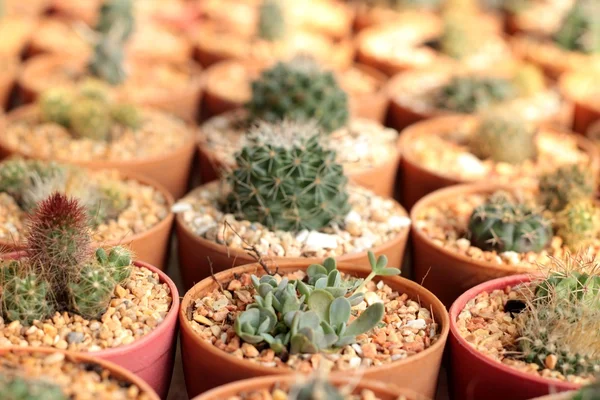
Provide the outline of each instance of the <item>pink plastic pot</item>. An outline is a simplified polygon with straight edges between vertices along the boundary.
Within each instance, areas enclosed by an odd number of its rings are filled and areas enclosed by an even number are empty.
[[[169,389],[174,363],[176,339],[177,335],[179,306],[180,302],[178,290],[172,280],[164,273],[155,267],[141,261],[134,261],[134,265],[151,270],[159,275],[160,281],[168,285],[173,299],[170,309],[163,322],[150,333],[128,345],[89,353],[99,359],[112,362],[132,372],[150,385],[162,399],[166,398]],[[3,258],[16,259],[23,255],[22,253],[9,253]]]
[[[532,275],[522,274],[495,279],[476,286],[462,294],[453,304],[450,309],[450,367],[449,380],[451,392],[454,400],[524,400],[559,392],[577,389],[580,385],[544,378],[517,370],[484,355],[469,344],[460,334],[456,323],[458,316],[468,302],[482,292],[490,292],[497,289],[501,289],[521,283],[530,281]]]

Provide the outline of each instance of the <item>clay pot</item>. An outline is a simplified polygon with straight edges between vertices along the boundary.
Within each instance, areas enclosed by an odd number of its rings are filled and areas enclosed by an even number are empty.
[[[480,284],[467,291],[456,300],[450,309],[450,373],[449,380],[454,399],[517,400],[524,400],[553,393],[576,389],[580,385],[540,377],[517,370],[488,357],[471,346],[460,334],[456,323],[458,316],[468,302],[480,293],[501,289],[521,283],[530,281],[531,275],[518,275],[500,278]]]
[[[163,187],[175,198],[179,198],[186,192],[192,159],[194,155],[194,141],[192,136],[188,142],[176,150],[144,159],[122,160],[107,160],[81,161],[59,160],[94,170],[109,169],[115,169],[125,175],[144,176],[150,178],[157,183],[159,187]],[[5,123],[10,123],[20,119],[30,117],[38,112],[36,105],[27,105],[14,110],[7,114]],[[17,155],[28,158],[42,158],[34,154],[28,154],[9,146],[2,138],[2,121],[0,121],[0,159],[13,155]]]
[[[531,268],[524,266],[498,264],[477,260],[442,247],[433,242],[418,226],[419,217],[431,205],[442,203],[448,199],[463,195],[479,193],[493,193],[498,190],[515,191],[515,187],[497,184],[481,183],[461,185],[445,188],[429,194],[417,202],[412,209],[410,215],[413,222],[411,230],[413,249],[413,268],[416,282],[421,282],[423,286],[434,293],[446,306],[450,306],[454,300],[467,290],[481,283],[497,278],[522,273],[531,272]]]
[[[192,400],[219,400],[228,399],[236,396],[242,393],[265,390],[270,390],[275,384],[283,384],[291,386],[300,380],[297,376],[268,376],[264,377],[258,377],[230,383],[224,386],[218,387],[202,394]],[[373,380],[362,380],[359,382],[343,377],[337,377],[329,380],[331,384],[337,387],[353,387],[352,394],[358,394],[364,390],[371,390],[380,400],[396,400],[401,396],[405,396],[407,400],[428,400],[426,397],[419,395],[408,389],[400,389],[391,385],[387,385]]]
[[[265,272],[259,264],[252,264],[223,271],[196,284],[184,297],[179,317],[181,326],[181,346],[187,391],[190,397],[217,386],[239,380],[267,375],[274,375],[278,377],[290,376],[295,372],[282,368],[271,368],[233,357],[200,338],[193,329],[187,317],[187,313],[192,301],[202,297],[218,287],[215,279],[220,282],[228,282],[243,273],[261,275]],[[435,296],[417,284],[404,278],[395,276],[383,278],[384,282],[392,288],[408,295],[412,299],[419,299],[422,305],[431,309],[435,319],[441,328],[441,335],[438,341],[429,348],[413,356],[384,365],[355,371],[339,371],[331,374],[332,379],[351,376],[374,380],[412,390],[432,399],[435,393],[440,364],[448,331],[448,317],[445,308]],[[281,261],[276,264],[280,272],[291,272],[307,268],[312,260],[291,261]],[[337,267],[341,272],[364,278],[370,273],[362,266],[345,263]]]
[[[108,248],[120,245],[126,247],[132,251],[136,258],[144,260],[150,264],[155,266],[161,270],[165,269],[166,258],[174,215],[169,210],[174,202],[173,197],[165,188],[149,179],[131,174],[127,174],[122,178],[127,179],[133,179],[141,183],[154,188],[158,190],[166,200],[166,206],[169,212],[168,216],[146,231],[128,236],[118,240],[99,243],[98,245]],[[24,244],[0,239],[0,247],[4,252],[8,252],[24,250]]]
[[[573,130],[580,133],[585,134],[594,121],[600,120],[600,101],[596,99],[599,92],[597,88],[600,81],[600,69],[595,70],[588,68],[587,69],[570,72],[563,74],[559,80],[559,85],[562,95],[574,104]]]
[[[194,63],[184,64],[155,63],[154,64],[163,65],[176,71],[180,71],[189,75],[190,79],[189,83],[184,87],[156,92],[150,96],[140,97],[138,93],[128,93],[120,90],[119,96],[125,101],[165,111],[190,122],[196,121],[200,111],[203,82],[199,66]],[[68,57],[58,54],[44,54],[33,58],[24,63],[22,71],[18,79],[18,84],[22,98],[27,103],[35,101],[42,91],[56,85],[56,76],[67,74],[73,76],[85,76],[87,59],[80,57]],[[134,69],[143,71],[147,66],[152,64],[147,61],[131,59],[129,63]],[[148,82],[148,86],[152,86],[152,82]]]
[[[426,135],[439,135],[452,132],[463,123],[473,122],[477,117],[469,116],[454,115],[452,116],[438,117],[416,123],[405,129],[401,133],[401,147],[403,154],[401,165],[402,204],[409,210],[413,207],[416,202],[424,196],[438,189],[462,183],[473,183],[439,173],[419,164],[411,150],[411,143],[417,138]],[[600,153],[596,145],[589,140],[579,135],[573,135],[580,149],[590,156],[590,168],[596,171],[600,170]],[[544,130],[559,133],[560,129],[549,126],[544,126]],[[486,182],[494,178],[485,177]]]
[[[245,251],[229,247],[201,237],[190,230],[184,221],[182,214],[177,214],[175,219],[180,269],[184,286],[187,289],[211,275],[211,268],[214,273],[238,266],[253,263],[257,260]],[[390,266],[402,266],[409,229],[405,229],[394,239],[370,250],[378,256],[384,254],[388,257]],[[336,260],[357,265],[369,270],[370,266],[366,252],[347,254],[337,257]],[[317,263],[322,262],[323,258],[279,257],[268,257],[275,262]],[[217,182],[202,186],[218,189]]]
[[[51,10],[60,16],[75,20],[80,20],[91,26],[96,23],[99,8],[102,3],[102,0],[88,0],[84,2],[75,0],[52,0]]]
[[[171,292],[172,302],[170,309],[162,322],[152,332],[128,345],[98,351],[91,353],[95,359],[110,361],[132,372],[137,376],[145,381],[158,393],[161,398],[166,398],[170,385],[174,362],[177,327],[177,314],[179,310],[179,293],[174,283],[166,274],[155,267],[142,261],[134,261],[133,264],[138,267],[145,268],[159,275],[160,281],[167,284]],[[17,259],[25,254],[21,253],[9,253],[2,257],[6,259]]]
[[[0,76],[0,111],[8,107],[8,101],[13,90],[19,68],[19,63],[16,59],[14,60],[10,59],[6,60],[1,59],[0,55],[0,63],[7,62],[7,67]]]
[[[79,364],[90,364],[100,366],[103,371],[108,371],[111,377],[128,384],[137,386],[141,392],[147,395],[148,400],[159,400],[160,398],[146,381],[136,375],[128,370],[114,363],[100,359],[87,354],[42,347],[5,347],[0,349],[0,357],[9,353],[23,354],[23,353],[32,355],[37,354],[47,356],[58,353],[66,355],[66,360]]]
[[[264,66],[255,63],[230,60],[217,63],[206,70],[205,77],[206,84],[203,101],[203,116],[207,118],[242,107],[250,99],[251,93],[250,82],[259,77],[260,73]],[[385,118],[389,101],[385,84],[387,78],[378,71],[363,65],[357,64],[349,69],[337,72],[338,81],[343,89],[347,86],[351,87],[348,91],[350,114],[355,117],[371,119],[383,123]],[[352,92],[351,84],[343,85],[352,78],[350,70],[364,74],[375,82],[378,88],[375,92]]]

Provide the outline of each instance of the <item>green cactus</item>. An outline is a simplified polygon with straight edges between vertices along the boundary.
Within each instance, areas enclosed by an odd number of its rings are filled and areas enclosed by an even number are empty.
[[[555,171],[541,175],[539,182],[540,202],[549,210],[554,212],[562,210],[570,203],[580,199],[592,198],[595,188],[595,179],[588,169],[581,165],[577,164],[571,164],[557,168]]]
[[[142,116],[139,107],[131,104],[118,104],[113,106],[111,110],[111,115],[114,121],[128,128],[136,130],[141,126],[142,120]]]
[[[342,166],[335,161],[335,152],[324,148],[319,142],[318,131],[313,125],[300,125],[292,123],[279,125],[260,124],[250,139],[251,143],[236,154],[236,168],[232,170],[226,178],[232,188],[224,205],[224,209],[239,218],[263,224],[270,229],[292,231],[304,229],[318,230],[334,222],[341,222],[350,209],[346,187],[348,179],[344,176]]]
[[[475,208],[470,218],[468,228],[469,236],[472,244],[483,250],[502,252],[509,251],[520,253],[541,251],[550,241],[552,237],[552,228],[550,222],[544,218],[542,214],[535,211],[525,204],[513,203],[502,193],[495,193],[483,204]]]
[[[571,400],[600,400],[600,382],[597,381],[584,387],[577,391],[577,393],[573,396]]]
[[[484,38],[475,30],[469,25],[470,21],[464,18],[464,14],[459,13],[444,16],[444,30],[443,34],[439,40],[439,46],[441,51],[445,54],[456,59],[463,59],[478,52],[482,47],[484,43]]]
[[[535,158],[537,153],[536,136],[535,130],[523,120],[516,116],[503,113],[491,113],[483,116],[479,125],[470,140],[470,149],[476,156],[482,159],[491,159],[496,162],[502,162],[512,164],[518,164]]]
[[[600,307],[600,276],[574,271],[559,271],[551,274],[536,286],[534,293],[536,301],[546,302],[559,300],[565,303],[577,303],[587,307]]]
[[[69,127],[70,118],[69,113],[71,108],[75,101],[72,91],[66,88],[55,87],[47,90],[42,93],[38,101],[41,119],[46,122],[52,122],[61,125],[65,127]]]
[[[131,271],[131,252],[119,246],[113,248],[109,250],[108,256],[104,249],[100,248],[96,251],[96,259],[97,261],[109,275],[116,284],[121,284],[129,278]]]
[[[318,377],[301,384],[296,384],[290,389],[289,400],[314,400],[318,399],[329,400],[344,400],[345,398],[341,391],[324,379]]]
[[[89,73],[94,76],[114,86],[121,84],[126,78],[126,72],[123,66],[124,58],[123,44],[121,42],[114,40],[109,36],[102,36],[95,45],[93,54],[88,66]]]
[[[107,105],[101,101],[89,99],[81,99],[71,107],[69,115],[70,123],[73,135],[77,138],[84,138],[101,141],[107,141],[110,137],[112,122],[109,109]]]
[[[116,284],[108,272],[97,265],[92,264],[84,267],[78,280],[69,284],[70,296],[73,303],[73,310],[86,318],[99,318],[106,310],[108,306],[115,288]]]
[[[568,204],[558,215],[556,222],[557,230],[557,235],[561,237],[566,245],[573,249],[585,248],[592,244],[600,236],[600,210],[591,199],[582,199]]]
[[[445,85],[440,88],[435,94],[433,99],[436,107],[447,110],[459,113],[473,113],[487,109],[501,102],[509,100],[516,96],[517,91],[512,82],[508,79],[487,77],[469,76],[455,76]]]
[[[88,99],[95,100],[106,104],[111,103],[111,99],[110,88],[106,83],[100,80],[92,78],[87,78],[78,84],[77,89],[77,93],[78,97],[82,97]]]
[[[123,42],[127,40],[133,32],[134,28],[133,0],[105,0],[100,8],[98,21],[95,27],[96,32],[104,35],[115,34],[115,29],[119,30],[116,40]]]
[[[286,33],[286,26],[283,5],[281,0],[263,0],[258,11],[258,21],[257,32],[259,37],[268,41],[275,41],[283,39]]]
[[[591,54],[600,52],[600,6],[596,0],[577,0],[565,18],[560,29],[554,34],[554,40],[558,46],[570,51],[574,51]]]
[[[53,310],[48,302],[49,292],[48,283],[34,274],[30,274],[22,278],[15,276],[3,282],[2,297],[2,307],[8,320],[13,321],[17,320],[28,326],[36,320],[43,320],[52,314]]]
[[[338,349],[354,342],[356,337],[373,329],[382,320],[384,313],[384,305],[379,302],[370,305],[352,323],[348,323],[351,315],[351,308],[363,301],[367,283],[377,276],[391,276],[400,274],[400,270],[393,268],[387,268],[387,259],[384,255],[376,258],[373,252],[368,252],[372,271],[366,279],[343,279],[333,258],[326,259],[323,265],[313,264],[307,269],[307,281],[282,279],[279,283],[272,276],[266,275],[259,278],[252,276],[252,282],[257,292],[254,303],[238,316],[234,324],[235,332],[243,341],[254,344],[265,342],[277,353],[288,351],[292,354],[303,353],[313,353]]]
[[[546,87],[544,75],[540,68],[532,64],[523,64],[517,68],[512,80],[520,95],[525,96],[531,96],[543,91]]]
[[[4,400],[68,400],[61,387],[49,382],[38,380],[27,379],[16,376],[10,377],[0,373],[0,398]]]
[[[332,72],[322,70],[313,59],[305,57],[297,57],[286,63],[279,62],[273,67],[263,72],[260,78],[252,83],[252,96],[250,101],[246,104],[251,120],[264,120],[270,122],[279,122],[286,119],[301,122],[316,120],[324,132],[328,133],[345,125],[349,119],[348,100],[346,93],[340,88]]]

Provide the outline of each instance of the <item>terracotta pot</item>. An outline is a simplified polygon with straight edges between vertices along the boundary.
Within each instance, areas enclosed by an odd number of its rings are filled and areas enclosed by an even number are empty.
[[[397,139],[396,144],[397,151],[395,155],[385,162],[369,168],[352,168],[347,173],[348,178],[353,182],[359,185],[367,188],[378,195],[386,197],[393,197],[399,163],[401,159],[400,138]],[[202,183],[208,183],[218,179],[221,175],[221,171],[227,166],[212,153],[204,143],[200,142],[198,145],[198,164]]]
[[[300,380],[297,376],[264,376],[230,383],[224,386],[218,387],[202,394],[192,400],[222,400],[237,396],[241,393],[246,393],[254,391],[269,390],[276,384],[283,384],[291,386]],[[373,380],[362,380],[359,382],[348,378],[339,377],[330,379],[330,383],[337,387],[353,387],[352,394],[358,394],[364,390],[371,390],[380,400],[396,400],[401,396],[405,396],[407,400],[428,400],[426,397],[419,395],[408,389],[402,389]]]
[[[99,365],[103,371],[110,371],[110,376],[120,381],[137,386],[140,390],[140,392],[146,394],[149,400],[159,400],[158,396],[146,381],[129,371],[114,363],[100,359],[87,354],[60,350],[50,348],[34,347],[4,347],[0,349],[0,357],[9,353],[24,354],[39,354],[47,356],[58,353],[65,355],[67,360],[79,364],[88,364]]]
[[[456,300],[450,309],[450,372],[449,381],[452,385],[453,399],[522,400],[553,393],[576,389],[580,385],[544,378],[526,373],[510,367],[488,357],[471,346],[460,334],[456,323],[458,316],[465,306],[467,302],[480,293],[501,289],[521,283],[530,281],[532,275],[517,275],[497,279],[483,283],[467,291]]]
[[[411,228],[413,251],[413,268],[416,282],[420,282],[423,286],[434,293],[446,306],[450,306],[454,300],[467,290],[481,283],[497,278],[522,273],[531,272],[531,268],[525,266],[503,265],[473,259],[467,256],[451,251],[436,244],[418,227],[419,216],[430,206],[444,202],[448,199],[463,195],[479,193],[493,193],[498,190],[514,191],[516,187],[504,185],[484,183],[459,185],[442,189],[429,194],[416,203],[410,213],[413,223]],[[465,397],[465,399],[475,397]]]
[[[10,59],[6,60],[2,59],[0,55],[0,63],[7,62],[7,67],[0,76],[0,112],[8,107],[8,101],[13,90],[19,68],[19,63],[16,59],[14,61]]]
[[[143,260],[156,267],[161,270],[165,269],[166,258],[174,216],[170,209],[174,201],[173,197],[164,187],[149,179],[131,174],[126,174],[122,179],[132,179],[145,185],[150,186],[158,190],[166,200],[168,213],[167,217],[146,231],[140,233],[127,236],[119,240],[103,242],[98,244],[107,248],[121,245],[131,249],[136,258]],[[24,250],[24,244],[0,239],[0,248],[5,252],[17,251]]]
[[[573,129],[577,132],[584,134],[587,132],[591,124],[595,121],[600,120],[600,100],[597,99],[600,92],[597,88],[600,83],[600,69],[594,70],[590,68],[585,70],[580,70],[566,73],[561,76],[559,80],[559,85],[562,95],[574,104]]]
[[[179,198],[187,191],[188,180],[195,146],[193,137],[178,149],[159,155],[142,159],[124,160],[105,160],[83,161],[59,160],[88,168],[92,170],[115,169],[126,175],[146,176],[154,181],[160,186],[164,187],[175,199]],[[30,158],[42,159],[43,157],[26,153],[18,149],[10,147],[3,139],[1,134],[4,129],[0,120],[0,159],[14,155]],[[14,110],[7,114],[5,123],[10,123],[23,118],[29,117],[37,113],[37,105],[27,105]]]
[[[233,357],[198,337],[186,316],[192,301],[217,288],[217,284],[211,276],[196,285],[184,297],[179,317],[181,325],[181,345],[185,377],[188,395],[191,397],[214,387],[238,380],[268,375],[290,375],[295,372],[280,368],[271,368]],[[445,308],[435,296],[414,282],[395,276],[382,279],[393,289],[408,294],[409,298],[418,299],[422,304],[431,309],[435,319],[441,327],[441,335],[438,341],[429,348],[413,356],[384,365],[355,371],[340,371],[331,374],[331,378],[357,376],[409,389],[428,397],[433,398],[436,388],[439,369],[448,331],[448,317]],[[216,281],[225,282],[242,273],[249,273],[261,275],[264,271],[260,265],[252,264],[221,272],[215,275]],[[280,271],[294,271],[307,268],[311,260],[288,262],[277,262]],[[339,271],[355,276],[364,277],[370,272],[362,266],[346,264],[338,266]]]
[[[182,214],[177,214],[175,220],[179,260],[179,265],[184,286],[187,289],[211,275],[211,263],[214,272],[224,271],[230,268],[256,262],[254,258],[245,251],[231,248],[199,236],[190,230],[184,222]],[[370,250],[377,255],[385,254],[388,258],[390,266],[402,266],[409,229],[405,229],[394,239]],[[369,271],[370,267],[366,251],[352,254],[346,254],[335,258],[340,262],[345,262],[360,266]],[[276,262],[290,262],[303,263],[310,262],[314,263],[323,261],[323,258],[281,257],[268,257]],[[204,186],[213,187],[217,191],[217,183],[215,182]]]
[[[594,141],[594,143],[597,147],[597,145],[598,140],[600,140],[600,119],[599,119],[591,125],[590,126],[586,133],[586,136]]]
[[[472,181],[463,180],[439,173],[419,164],[411,150],[411,143],[415,138],[427,135],[439,135],[452,132],[462,123],[474,121],[477,117],[471,116],[454,115],[452,116],[438,117],[416,123],[405,129],[401,133],[401,147],[403,154],[401,165],[402,204],[409,210],[413,207],[416,202],[424,196],[438,189],[462,183],[472,183]],[[590,168],[598,173],[600,169],[600,152],[595,144],[582,136],[572,134],[577,143],[579,148],[590,156]],[[544,131],[558,132],[562,130],[549,125],[544,127]],[[487,181],[494,178],[486,177],[483,178]]]
[[[98,14],[98,10],[103,0],[86,0],[85,2],[74,0],[52,0],[51,9],[53,13],[75,20],[80,20],[89,25],[94,25],[96,22]]]
[[[199,66],[194,63],[184,64],[156,63],[154,65],[163,65],[189,74],[191,80],[185,87],[161,92],[142,98],[137,97],[137,93],[120,92],[121,99],[141,105],[159,109],[179,117],[189,122],[193,122],[197,120],[200,111],[203,80]],[[68,57],[58,54],[44,54],[33,58],[24,63],[21,73],[18,78],[18,86],[24,102],[29,103],[36,100],[40,93],[56,84],[55,75],[63,75],[67,70],[69,75],[76,76],[85,76],[87,59],[80,57]],[[130,65],[142,71],[147,65],[153,65],[148,61],[129,59]],[[148,82],[149,87],[152,82]]]
[[[170,309],[162,322],[152,332],[128,345],[98,351],[91,353],[95,358],[112,362],[130,371],[148,383],[162,398],[166,398],[169,389],[174,362],[177,327],[178,322],[177,315],[179,311],[179,293],[174,283],[166,274],[155,267],[142,261],[133,261],[134,266],[145,268],[159,275],[160,281],[167,284],[171,292],[172,302]],[[5,254],[2,258],[9,259],[17,259],[24,255],[23,251]]]

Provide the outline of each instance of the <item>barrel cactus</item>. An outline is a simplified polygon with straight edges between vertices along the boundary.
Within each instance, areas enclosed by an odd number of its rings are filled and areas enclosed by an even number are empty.
[[[600,210],[591,199],[582,199],[568,204],[558,215],[556,221],[557,231],[557,235],[561,237],[567,246],[574,249],[590,246],[600,235]]]
[[[545,78],[543,73],[540,68],[532,64],[523,64],[516,69],[512,80],[520,95],[525,96],[531,96],[541,92],[545,89]]]
[[[263,72],[260,78],[252,83],[252,96],[250,101],[246,104],[251,120],[264,120],[270,122],[278,122],[286,119],[301,122],[316,120],[325,132],[330,132],[345,125],[349,118],[348,101],[347,95],[339,86],[332,72],[322,70],[313,59],[306,57],[297,57],[287,63],[279,62],[273,67]]]
[[[284,123],[273,125],[264,123],[259,125],[251,135],[249,144],[236,154],[236,168],[226,177],[231,189],[224,205],[225,209],[239,218],[260,223],[271,229],[290,231],[305,229],[318,230],[334,222],[341,222],[350,209],[347,190],[347,179],[340,164],[336,162],[335,151],[324,148],[319,141],[319,129],[313,124]]]
[[[437,107],[451,111],[461,113],[472,113],[484,110],[498,103],[509,100],[516,96],[517,92],[512,82],[509,79],[466,75],[467,76],[455,76],[445,85],[441,87],[434,97],[434,103]]]
[[[535,158],[537,151],[535,130],[522,119],[516,116],[497,112],[484,115],[478,127],[471,138],[470,143],[470,150],[477,156],[482,159],[491,159],[496,162],[501,162],[513,164],[518,164]]]
[[[60,387],[50,382],[46,382],[41,380],[28,379],[18,376],[10,376],[0,373],[0,398],[6,400],[68,400],[67,396]]]
[[[108,141],[112,125],[109,107],[103,102],[91,99],[82,99],[71,106],[69,117],[71,130],[75,138],[85,138],[100,141]]]
[[[283,4],[281,0],[263,0],[258,12],[259,13],[257,31],[259,37],[265,40],[274,41],[283,39],[286,33],[286,25]]]
[[[581,165],[577,164],[570,164],[558,168],[554,171],[545,174],[541,176],[539,182],[540,202],[549,210],[555,212],[564,209],[568,204],[577,200],[592,197],[595,189],[595,179],[588,169]]]
[[[567,50],[591,54],[600,52],[600,4],[595,0],[577,0],[565,18],[560,29],[555,33],[554,38],[557,45]]]
[[[502,252],[511,251],[519,253],[532,252],[538,252],[545,248],[552,238],[552,230],[551,223],[542,214],[537,212],[526,204],[513,202],[503,193],[495,193],[483,204],[475,208],[470,218],[468,226],[469,237],[473,245],[483,250]]]
[[[69,113],[72,106],[75,101],[75,97],[71,91],[65,88],[55,87],[57,88],[52,88],[42,93],[38,101],[41,119],[46,122],[52,122],[67,127],[69,126]]]

